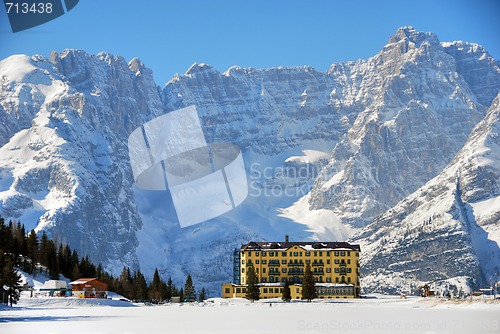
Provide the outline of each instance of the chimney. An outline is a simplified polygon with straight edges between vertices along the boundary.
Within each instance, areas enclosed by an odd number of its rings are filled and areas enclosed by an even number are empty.
[[[287,233],[285,236],[285,242],[289,242],[289,236]]]

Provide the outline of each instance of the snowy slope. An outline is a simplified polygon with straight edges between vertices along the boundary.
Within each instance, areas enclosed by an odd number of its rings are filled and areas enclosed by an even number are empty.
[[[486,116],[474,129],[466,144],[447,167],[436,177],[375,220],[351,240],[360,243],[364,253],[362,260],[363,285],[369,290],[410,290],[425,282],[448,279],[454,277],[464,277],[459,284],[469,288],[488,285],[500,271],[500,237],[499,232],[500,203],[498,199],[500,194],[500,138],[500,93],[493,103]]]

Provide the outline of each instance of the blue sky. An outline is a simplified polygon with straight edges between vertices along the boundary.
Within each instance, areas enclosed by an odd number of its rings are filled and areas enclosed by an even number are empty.
[[[500,0],[427,0],[411,1],[373,0],[335,1],[305,0],[301,1],[287,0],[245,0],[191,0],[185,1],[157,0],[80,0],[79,4],[70,12],[48,23],[22,32],[12,34],[3,5],[0,11],[0,59],[19,53],[49,55],[51,50],[61,51],[67,48],[82,49],[90,53],[107,52],[124,57],[127,61],[137,57],[153,70],[156,82],[162,86],[176,73],[183,73],[195,62],[206,62],[222,72],[234,64],[244,67],[262,67],[309,65],[324,72],[332,63],[373,56],[385,45],[389,37],[401,26],[410,25],[420,31],[432,31],[443,41],[462,40],[479,43],[485,47],[493,57],[500,61]]]

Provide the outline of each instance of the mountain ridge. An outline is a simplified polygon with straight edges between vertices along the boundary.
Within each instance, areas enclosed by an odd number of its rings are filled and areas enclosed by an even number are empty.
[[[365,243],[377,234],[373,223],[442,172],[466,144],[472,131],[485,117],[487,110],[500,90],[500,66],[481,46],[464,42],[440,42],[435,34],[419,32],[410,27],[399,28],[377,55],[366,60],[334,64],[324,73],[307,66],[264,69],[232,67],[221,73],[205,63],[194,64],[182,75],[175,75],[162,89],[154,83],[152,71],[136,58],[127,63],[123,58],[106,53],[91,55],[79,50],[54,51],[48,59],[38,56],[12,56],[0,62],[0,213],[8,218],[21,219],[26,225],[42,229],[68,243],[82,254],[87,253],[117,275],[124,264],[148,273],[158,267],[161,273],[181,277],[189,271],[196,282],[210,283],[209,292],[219,294],[219,284],[231,278],[231,249],[251,240],[279,240],[287,233],[295,239],[359,239],[367,250],[366,268],[392,264],[393,256],[386,256]],[[242,149],[249,181],[249,196],[242,206],[224,216],[188,229],[178,228],[174,209],[160,194],[143,192],[134,186],[126,144],[129,132],[158,116],[191,105],[196,105],[207,142],[231,142]],[[465,237],[449,243],[452,249],[460,243],[469,250],[456,254],[468,263],[468,271],[452,273],[484,281],[481,267],[469,255],[474,254],[472,240]],[[483,192],[493,194],[497,188],[484,186],[497,174],[487,172],[461,190],[464,203],[477,194],[480,184]],[[374,274],[366,281],[368,289],[374,289],[383,276]],[[403,267],[386,273],[394,278],[406,272]],[[495,214],[482,211],[486,220],[494,221]],[[372,262],[373,253],[387,262]],[[436,273],[416,279],[445,277]]]

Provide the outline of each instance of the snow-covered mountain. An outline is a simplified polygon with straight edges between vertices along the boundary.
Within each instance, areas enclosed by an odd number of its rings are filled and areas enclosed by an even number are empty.
[[[498,92],[499,73],[498,66],[484,50],[478,51],[478,47],[473,48],[477,56],[477,68],[489,67],[489,77],[496,78],[496,92],[487,93],[468,67],[463,54],[470,51],[452,44],[441,45],[435,35],[407,29],[400,29],[378,55],[359,65],[350,76],[362,78],[354,102],[360,106],[360,111],[351,128],[334,150],[330,161],[316,180],[309,199],[310,207],[330,209],[344,221],[356,227],[361,227],[408,195],[441,171],[464,144],[471,130],[484,115],[486,109]],[[481,100],[475,95],[473,91],[481,91]],[[449,54],[457,54],[458,61]]]
[[[364,254],[361,261],[365,289],[382,291],[393,290],[410,290],[423,282],[453,278],[459,278],[459,282],[464,283],[472,277],[482,284],[486,284],[500,272],[500,157],[500,93],[493,103],[486,116],[474,129],[465,145],[446,168],[436,177],[379,217],[354,237],[353,241],[361,243]],[[450,281],[450,285],[457,286],[457,282]]]
[[[494,99],[500,91],[500,65],[480,45],[462,42],[441,43],[436,36],[407,27],[399,29],[382,50],[370,59],[332,65],[325,73],[306,67],[260,69],[233,67],[222,73],[205,64],[194,64],[184,75],[176,75],[162,88],[156,87],[151,72],[136,58],[127,64],[123,58],[104,53],[92,56],[83,51],[67,50],[49,57],[14,55],[0,62],[0,214],[57,237],[117,274],[125,264],[151,275],[155,268],[179,281],[189,271],[198,285],[208,287],[212,294],[219,293],[220,283],[232,279],[232,249],[251,240],[282,240],[287,233],[293,239],[353,240],[362,244],[364,281],[368,289],[393,289],[386,282],[396,282],[397,287],[408,287],[410,283],[455,277],[483,282],[494,270],[487,257],[497,258],[498,238],[486,236],[481,230],[499,233],[497,202],[498,178],[493,157],[500,152],[494,142],[498,120]],[[207,142],[235,143],[242,151],[248,175],[249,196],[239,208],[205,223],[181,229],[167,194],[135,188],[128,156],[127,138],[134,129],[162,114],[195,104]],[[444,205],[423,209],[445,194],[449,186],[457,213],[454,219],[443,217],[452,210]],[[472,163],[480,155],[492,161],[492,165]],[[423,200],[419,194],[431,184],[440,189],[428,190]],[[442,173],[454,177],[452,184]],[[447,262],[457,260],[455,269]]]
[[[44,230],[59,241],[70,244],[82,253],[108,265],[118,267],[123,264],[138,265],[135,250],[138,244],[134,233],[142,225],[132,198],[132,178],[128,160],[128,151],[126,139],[130,131],[155,115],[162,114],[161,101],[151,73],[136,59],[127,64],[122,58],[103,53],[96,56],[89,55],[81,51],[65,51],[59,55],[53,52],[50,60],[37,56],[14,55],[0,62],[0,74],[2,79],[0,122],[3,126],[0,153],[0,213],[7,218],[19,219],[29,228]]]

